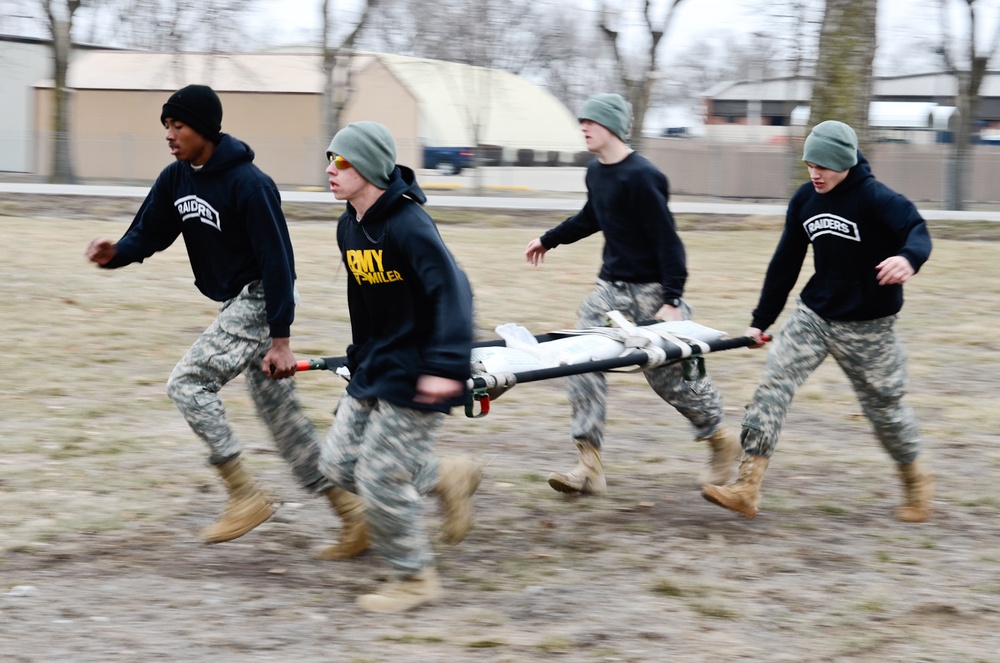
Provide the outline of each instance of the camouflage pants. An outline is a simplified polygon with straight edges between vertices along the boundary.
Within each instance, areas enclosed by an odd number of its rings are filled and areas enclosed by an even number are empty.
[[[363,500],[372,545],[403,576],[410,576],[431,564],[433,555],[422,517],[422,497],[431,492],[438,480],[439,464],[434,452],[434,434],[444,415],[435,411],[426,411],[399,406],[384,400],[359,399],[344,393],[337,406],[334,421],[321,454],[320,467],[334,485],[356,494]]]
[[[911,463],[919,453],[921,442],[918,426],[911,409],[902,401],[907,385],[905,352],[894,328],[896,316],[858,322],[837,322],[823,319],[800,302],[779,333],[769,351],[763,376],[746,411],[741,438],[744,450],[750,454],[770,457],[774,451],[789,407],[797,389],[828,356],[832,355],[849,379],[865,414],[873,424],[876,436],[892,458],[899,463]]]
[[[683,362],[679,362],[642,371],[646,380],[656,393],[690,422],[697,438],[709,437],[723,425],[723,399],[707,374],[699,379],[691,381],[683,379]],[[607,311],[618,310],[634,322],[650,321],[663,304],[663,290],[660,284],[639,284],[598,280],[594,292],[579,306],[577,323],[579,328],[599,327],[607,325]],[[603,442],[607,408],[607,385],[604,373],[596,372],[566,377],[571,409],[572,426],[571,431],[573,439],[600,448]],[[685,319],[690,319],[692,309],[685,303],[681,303]]]
[[[258,281],[250,284],[237,296],[223,303],[215,320],[200,336],[174,368],[167,384],[167,392],[195,433],[204,440],[210,450],[209,463],[218,464],[241,453],[242,447],[226,417],[225,408],[219,396],[222,387],[240,374],[244,376],[250,394],[281,455],[289,464],[302,486],[311,492],[318,492],[330,486],[318,469],[320,437],[303,411],[296,395],[294,378],[274,380],[262,372],[262,360],[270,346],[269,330],[266,319],[263,289]]]

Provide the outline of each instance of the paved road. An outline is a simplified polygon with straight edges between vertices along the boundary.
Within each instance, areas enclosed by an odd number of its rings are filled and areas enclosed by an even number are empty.
[[[428,206],[439,207],[513,210],[574,211],[581,207],[581,198],[550,198],[540,197],[429,195]],[[84,185],[63,185],[32,183],[0,183],[0,193],[20,193],[42,195],[70,195],[108,197],[144,197],[148,191],[147,187]],[[776,204],[672,201],[670,207],[676,213],[782,216],[786,206]],[[980,221],[1000,222],[1000,211],[953,211],[920,209],[921,213],[928,220]],[[289,202],[329,204],[336,202],[331,192],[286,190],[281,192],[282,200]]]

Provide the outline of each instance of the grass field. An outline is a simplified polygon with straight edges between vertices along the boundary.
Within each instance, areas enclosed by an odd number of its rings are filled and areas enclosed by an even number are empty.
[[[559,582],[565,567],[592,574],[594,595],[622,610],[600,627],[625,639],[600,640],[587,660],[653,660],[640,654],[657,648],[656,637],[628,631],[638,618],[615,597],[618,590],[642,579],[642,606],[709,627],[660,635],[692,661],[733,646],[749,647],[751,660],[917,660],[996,660],[996,636],[976,643],[975,632],[997,633],[1000,587],[997,565],[1000,459],[1000,340],[995,336],[1000,291],[1000,227],[936,223],[933,257],[909,285],[899,330],[910,355],[911,394],[938,480],[935,522],[921,529],[902,529],[890,519],[899,487],[845,380],[832,361],[822,366],[798,394],[767,482],[762,517],[745,524],[697,498],[695,480],[704,454],[674,414],[663,412],[639,375],[613,374],[608,471],[613,497],[600,503],[565,500],[548,490],[543,476],[571,464],[566,401],[560,382],[521,385],[493,403],[493,413],[480,420],[454,415],[444,425],[441,446],[475,452],[490,465],[479,505],[480,538],[470,537],[469,557],[445,558],[442,569],[474,617],[443,617],[372,636],[401,660],[533,660],[519,646],[540,656],[577,651],[580,625],[561,621],[558,629],[520,604],[529,588]],[[180,243],[146,263],[111,272],[96,269],[82,258],[86,243],[95,236],[119,237],[128,221],[72,210],[72,219],[20,215],[0,217],[0,326],[8,348],[0,400],[0,595],[57,563],[52,550],[104,550],[125,533],[132,543],[165,527],[195,530],[212,518],[221,498],[198,443],[163,392],[171,367],[212,318],[216,307],[197,293]],[[576,307],[592,286],[602,243],[596,238],[555,249],[538,269],[523,262],[523,246],[560,217],[495,215],[451,210],[439,216],[442,234],[473,282],[478,336],[492,339],[496,325],[515,321],[536,333],[573,326]],[[691,274],[686,295],[701,323],[738,335],[745,328],[781,226],[778,218],[680,218]],[[302,301],[293,330],[293,347],[300,358],[342,354],[350,335],[333,221],[321,209],[289,206]],[[286,502],[302,501],[286,478],[240,384],[222,391],[231,418],[247,443],[252,464],[261,475],[284,486]],[[764,352],[735,349],[710,358],[709,369],[726,399],[729,422],[735,428],[765,360]],[[323,431],[344,383],[330,373],[299,375],[301,397]],[[786,656],[773,658],[748,633],[771,628],[777,603]],[[313,533],[294,514],[276,524],[296,542]],[[768,564],[810,589],[803,595],[790,585],[765,585]],[[385,660],[371,650],[346,644],[347,660]],[[703,555],[730,572],[713,576],[691,561]],[[23,660],[47,660],[41,639]],[[809,647],[818,638],[831,657],[812,657]],[[288,559],[297,545],[258,553]],[[936,613],[938,605],[955,605],[961,620]],[[615,548],[614,537],[657,548]],[[588,518],[604,532],[619,529],[608,541],[589,528]],[[574,522],[587,537],[557,526]],[[338,584],[326,589],[350,603]],[[920,573],[919,592],[906,577]],[[859,591],[859,573],[873,574]],[[838,566],[850,556],[858,568]],[[926,602],[931,613],[911,613]],[[22,627],[37,623],[27,611]]]
[[[96,235],[118,236],[123,223],[45,218],[0,218],[5,241],[0,262],[0,320],[11,354],[3,387],[0,477],[3,500],[23,501],[33,518],[25,519],[22,509],[0,509],[0,523],[8,545],[78,527],[111,526],[143,499],[122,501],[103,480],[95,491],[93,473],[124,483],[117,488],[142,493],[157,487],[121,468],[141,465],[151,448],[180,447],[189,455],[201,452],[164,393],[164,382],[174,363],[212,318],[216,307],[195,290],[181,242],[143,264],[111,272],[95,268],[82,257],[86,242]],[[962,228],[938,227],[932,259],[908,286],[899,328],[910,355],[912,391],[909,401],[917,410],[933,452],[935,441],[964,445],[994,439],[999,429],[1000,340],[993,336],[1000,294],[1000,243],[988,240],[990,225],[967,230],[974,238],[965,241]],[[522,248],[545,227],[517,218],[470,212],[442,214],[442,234],[473,282],[479,338],[494,338],[496,325],[515,321],[536,333],[574,326],[576,306],[589,291],[597,270],[601,242],[596,238],[557,248],[538,269],[524,263]],[[737,335],[745,328],[780,227],[776,219],[681,219],[690,272],[686,298],[694,304],[696,321]],[[302,300],[293,329],[293,348],[301,358],[343,354],[350,335],[344,295],[345,274],[337,256],[333,221],[291,223]],[[848,384],[832,361],[824,364],[803,388],[795,401],[818,415],[830,414],[832,424],[848,410],[859,417]],[[748,400],[764,360],[764,352],[731,351],[709,362],[736,420],[739,405]],[[328,373],[299,376],[301,392],[320,426],[326,423],[343,384]],[[232,387],[224,391],[235,421],[255,440],[261,436],[242,388]],[[497,409],[521,398],[543,410],[563,410],[561,393],[539,403],[536,397],[549,391],[524,385],[497,403]],[[29,503],[47,489],[85,495],[71,500],[80,513],[59,504],[50,519],[37,517],[51,507]],[[977,462],[1000,469],[1000,446],[987,448]],[[454,427],[480,433],[491,421],[460,421]],[[84,473],[70,471],[76,459],[104,460]],[[642,383],[633,376],[612,376],[622,384]],[[538,220],[553,223],[559,218],[551,215]]]

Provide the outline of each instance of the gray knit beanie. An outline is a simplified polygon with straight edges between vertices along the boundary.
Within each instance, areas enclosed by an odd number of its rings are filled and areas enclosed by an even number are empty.
[[[578,120],[590,120],[605,127],[620,138],[623,142],[627,142],[631,132],[632,116],[632,107],[621,95],[610,93],[600,93],[592,96],[585,102],[578,116]]]
[[[854,130],[848,125],[842,122],[829,120],[817,124],[806,139],[804,144],[803,161],[839,172],[845,171],[857,164],[858,139]]]
[[[334,136],[327,150],[327,158],[337,154],[345,159],[369,182],[381,189],[387,189],[395,167],[396,155],[396,145],[392,135],[387,127],[379,123],[371,121],[360,121],[348,124]]]

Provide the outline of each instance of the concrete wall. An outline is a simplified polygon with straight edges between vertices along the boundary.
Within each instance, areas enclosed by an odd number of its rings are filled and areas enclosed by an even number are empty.
[[[792,182],[807,182],[806,172],[801,160],[801,148],[798,143],[782,145],[752,145],[696,140],[670,139],[645,139],[644,153],[668,175],[673,195],[785,200],[791,193]],[[877,178],[915,202],[934,203],[942,201],[949,146],[936,144],[916,145],[881,143],[872,146],[864,152]],[[1000,201],[1000,146],[972,146],[973,159],[968,171],[967,203],[990,204]]]
[[[36,42],[32,43],[13,40],[0,40],[0,171],[23,173],[34,172],[35,166],[31,144],[32,121],[35,111],[35,101],[31,87],[40,79],[52,76],[52,64],[51,47],[44,43]]]
[[[79,90],[73,94],[72,149],[76,174],[85,181],[150,182],[171,160],[158,117],[168,93],[139,91]],[[643,144],[643,152],[667,174],[674,196],[785,200],[790,195],[792,182],[806,182],[799,140],[751,144],[697,139],[646,139]],[[221,93],[224,108],[223,129],[251,145],[257,154],[256,163],[282,187],[325,186],[325,150],[330,137],[322,135],[319,94]],[[371,118],[389,125],[397,139],[400,163],[421,168],[420,118],[417,102],[381,64],[367,69],[357,83],[374,92],[354,100],[345,111],[344,122]],[[949,146],[879,143],[865,151],[879,179],[918,203],[934,203],[942,201]],[[1000,203],[1000,146],[973,146],[973,162],[968,171],[969,183],[967,202],[974,204]],[[51,171],[51,133],[43,132],[13,141],[28,152],[33,172],[43,176]],[[42,126],[51,113],[51,89],[35,90],[35,126]],[[535,173],[531,187],[545,192],[544,169],[523,169]]]
[[[108,90],[74,90],[71,111],[72,154],[75,173],[79,178],[91,180],[151,181],[171,160],[159,120],[161,109],[170,94],[162,91]],[[318,94],[219,92],[224,111],[223,131],[249,144],[256,154],[255,163],[280,184],[300,186],[325,186],[325,152],[331,137],[326,135],[321,116],[322,97]],[[342,119],[342,124],[363,119],[382,122],[392,130],[398,146],[398,163],[422,168],[422,144],[418,137],[419,113],[416,101],[380,62],[376,62],[358,75],[354,85],[365,92],[354,97],[346,107]],[[43,130],[18,140],[18,145],[29,152],[34,172],[45,176],[52,171],[52,133]],[[34,96],[34,127],[46,127],[52,112],[53,95],[51,88],[36,88]]]
[[[164,139],[164,130],[159,121],[162,106],[170,94],[159,91],[78,90],[74,92],[71,120],[71,147],[75,174],[82,179],[125,181],[151,181],[172,161]],[[280,183],[302,185],[323,183],[326,144],[320,137],[320,97],[316,95],[233,93],[222,92],[220,96],[224,110],[222,127],[224,131],[248,143],[255,152],[255,163]],[[43,175],[51,172],[51,132],[40,131],[35,144],[36,172]],[[36,123],[52,113],[52,89],[36,89]]]

